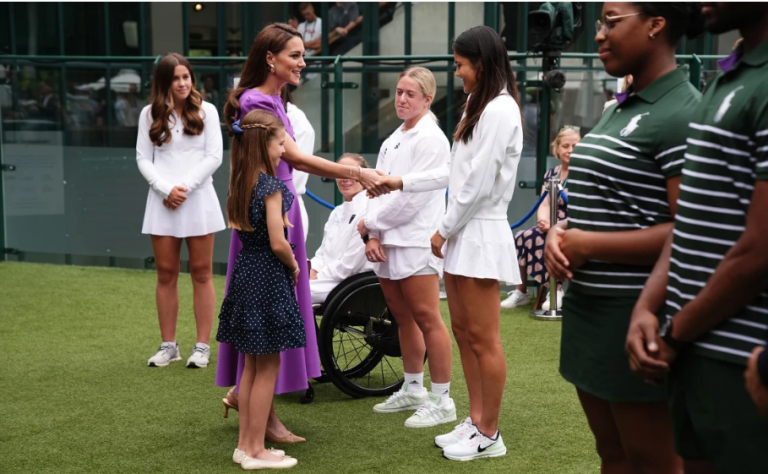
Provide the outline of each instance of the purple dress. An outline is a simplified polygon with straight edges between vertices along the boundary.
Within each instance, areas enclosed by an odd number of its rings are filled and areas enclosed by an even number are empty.
[[[321,372],[317,342],[315,321],[312,309],[306,251],[300,206],[292,206],[286,216],[293,226],[288,228],[288,241],[295,245],[294,254],[300,269],[300,276],[296,290],[296,296],[303,319],[306,336],[306,347],[281,352],[281,365],[275,388],[275,394],[279,394],[308,389],[308,379],[321,376]],[[244,366],[244,355],[237,352],[234,346],[220,342],[215,382],[217,386],[228,387],[236,385],[239,392],[239,382]],[[241,116],[255,109],[259,109],[274,113],[284,124],[287,132],[293,139],[294,135],[291,124],[285,113],[282,99],[278,96],[270,96],[252,89],[244,92],[240,95]],[[237,257],[243,245],[234,229],[231,238],[225,291],[228,291],[231,275]],[[296,192],[293,182],[292,167],[282,160],[276,170],[277,176],[295,196]]]

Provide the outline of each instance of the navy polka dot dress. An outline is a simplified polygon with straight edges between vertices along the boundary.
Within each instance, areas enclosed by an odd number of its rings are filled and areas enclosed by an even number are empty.
[[[280,179],[261,173],[251,201],[250,222],[254,232],[236,231],[244,246],[237,257],[230,281],[229,291],[223,302],[219,318],[219,325],[216,340],[234,345],[239,352],[254,355],[266,355],[307,346],[303,319],[295,296],[291,269],[287,268],[271,250],[266,220],[265,197],[278,191],[282,191],[282,212],[287,213],[295,198]]]

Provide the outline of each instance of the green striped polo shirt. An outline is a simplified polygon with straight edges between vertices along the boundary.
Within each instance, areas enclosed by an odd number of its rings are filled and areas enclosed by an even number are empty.
[[[690,84],[684,70],[678,69],[663,76],[639,92],[618,98],[620,102],[607,109],[594,129],[582,139],[572,152],[570,162],[569,184],[568,227],[597,232],[615,232],[636,230],[672,221],[666,189],[666,180],[679,175],[682,167],[685,147],[685,129],[702,95]],[[572,288],[587,294],[638,297],[651,271],[653,266],[625,265],[591,260],[573,272]]]
[[[768,180],[768,41],[764,41],[759,47],[742,57],[739,50],[720,63],[723,72],[713,81],[705,93],[700,106],[694,114],[687,132],[687,145],[676,218],[667,292],[666,316],[671,317],[699,293],[725,255],[742,235],[756,180]],[[755,346],[765,344],[768,330],[768,294],[764,291],[758,298],[737,314],[697,340],[694,346],[695,353],[744,364]],[[766,282],[744,282],[744,284],[758,284],[766,286]]]

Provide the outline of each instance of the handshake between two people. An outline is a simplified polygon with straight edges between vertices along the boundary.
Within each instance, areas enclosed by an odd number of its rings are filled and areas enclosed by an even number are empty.
[[[377,170],[378,178],[370,188],[362,179],[361,182],[367,191],[367,196],[372,199],[384,194],[403,189],[403,182],[401,177],[387,175]],[[365,219],[361,219],[358,223],[357,228],[358,232],[366,243],[366,249],[365,251],[368,261],[376,263],[386,262],[387,259],[385,251],[378,238],[370,237],[370,231],[366,226]],[[437,258],[444,259],[442,250],[446,240],[437,230],[430,241],[432,252]]]
[[[402,178],[395,176],[390,176],[379,170],[371,169],[363,169],[361,177],[359,181],[366,190],[368,198],[373,198],[398,190],[402,190]]]

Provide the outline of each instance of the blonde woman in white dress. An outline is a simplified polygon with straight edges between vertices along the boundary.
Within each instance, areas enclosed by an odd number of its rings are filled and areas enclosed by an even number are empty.
[[[432,250],[439,258],[444,256],[445,284],[454,335],[458,344],[470,399],[469,416],[450,433],[436,437],[435,443],[443,448],[443,455],[450,460],[468,460],[506,455],[506,449],[498,429],[500,408],[506,379],[506,364],[500,337],[500,281],[518,284],[521,280],[516,260],[515,243],[507,219],[507,209],[513,195],[523,142],[522,120],[515,80],[503,41],[491,27],[479,26],[466,31],[455,40],[453,46],[457,77],[462,78],[464,91],[469,94],[464,114],[455,132],[450,165],[439,169],[397,177],[381,177],[379,183],[408,192],[422,192],[449,187],[447,211],[431,240]]]
[[[182,359],[175,336],[179,305],[177,285],[182,241],[186,241],[189,253],[189,268],[193,284],[195,317],[197,328],[196,344],[187,362],[187,368],[207,367],[210,356],[209,340],[215,311],[215,292],[212,279],[212,261],[214,233],[226,229],[221,207],[212,184],[212,176],[222,163],[223,147],[218,113],[214,105],[202,101],[190,63],[181,55],[170,53],[159,62],[153,80],[152,98],[140,114],[137,144],[137,162],[140,171],[150,186],[147,200],[142,233],[151,235],[158,278],[156,292],[157,309],[162,341],[157,353],[147,361],[150,367],[161,367]]]

